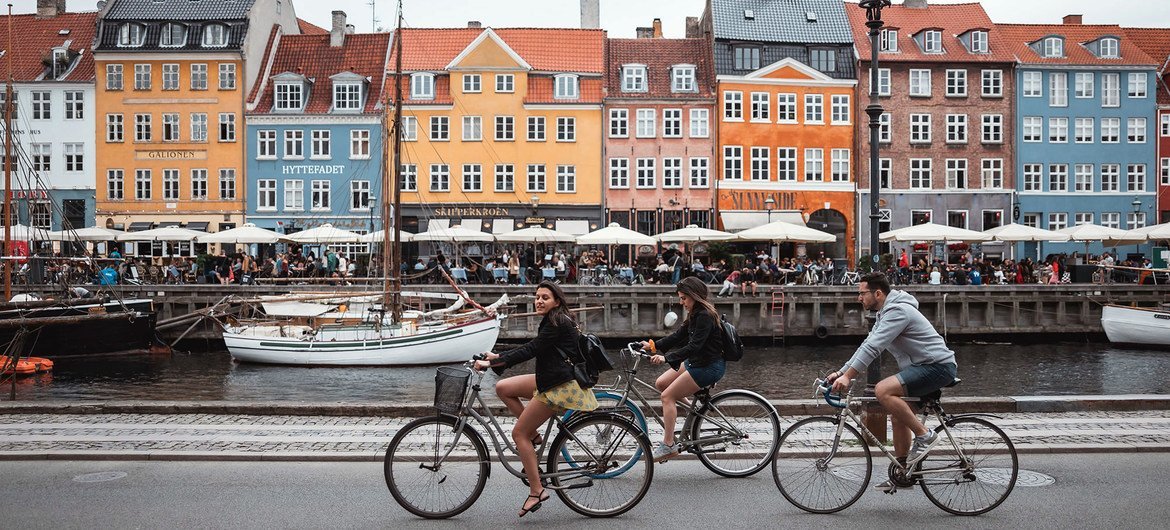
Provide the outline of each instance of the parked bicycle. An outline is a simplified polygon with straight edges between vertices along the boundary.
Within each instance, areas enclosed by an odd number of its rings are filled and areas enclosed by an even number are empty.
[[[680,451],[694,454],[702,464],[716,474],[727,477],[744,477],[752,475],[766,467],[775,452],[779,438],[780,426],[778,413],[767,399],[751,391],[736,389],[711,394],[712,387],[705,387],[695,394],[690,402],[678,402],[685,412],[683,427],[675,436]],[[600,406],[613,413],[622,415],[647,433],[646,411],[664,429],[663,419],[650,404],[642,389],[658,394],[656,386],[636,378],[641,361],[651,356],[639,350],[639,342],[627,345],[621,352],[621,362],[626,366],[613,384],[594,387],[594,393]],[[566,418],[580,413],[567,413]]]
[[[852,389],[843,397],[830,395],[830,385],[818,378],[815,392],[837,411],[835,415],[807,418],[792,425],[781,437],[778,450],[772,463],[773,477],[783,496],[796,507],[812,513],[832,513],[842,510],[856,502],[866,490],[872,474],[873,460],[867,440],[891,461],[887,471],[894,488],[886,493],[919,485],[929,500],[941,509],[956,515],[978,515],[998,507],[1013,490],[1018,474],[1018,461],[1015,447],[1004,432],[985,418],[998,418],[989,414],[947,415],[941,404],[941,390],[921,398],[902,398],[907,401],[920,403],[921,415],[935,418],[940,424],[934,429],[938,437],[925,456],[908,469],[865,427],[859,413],[853,409],[863,403],[877,401],[871,397],[854,397]],[[956,386],[961,380],[955,379],[949,386]]]
[[[384,464],[385,480],[392,496],[404,508],[416,515],[427,518],[447,518],[457,515],[471,506],[483,492],[490,472],[491,454],[480,431],[471,424],[473,420],[488,434],[500,462],[509,473],[527,484],[522,467],[518,467],[515,447],[480,394],[484,373],[474,371],[470,362],[460,367],[437,368],[435,400],[437,415],[414,420],[399,430],[388,446]],[[648,491],[653,477],[653,463],[650,458],[650,443],[643,430],[619,415],[595,411],[574,415],[570,418],[552,417],[543,429],[543,442],[535,448],[539,459],[547,455],[542,481],[572,510],[591,517],[609,517],[622,514],[636,506]],[[554,423],[557,429],[556,436],[550,436]]]

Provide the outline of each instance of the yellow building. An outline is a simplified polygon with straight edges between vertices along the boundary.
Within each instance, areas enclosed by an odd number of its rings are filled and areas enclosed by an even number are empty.
[[[557,29],[403,29],[403,66],[400,81],[403,92],[403,228],[413,233],[434,226],[457,225],[497,233],[538,225],[578,235],[598,228],[602,210],[601,162],[603,77],[605,34],[599,30]],[[393,77],[395,51],[391,52],[387,69]]]

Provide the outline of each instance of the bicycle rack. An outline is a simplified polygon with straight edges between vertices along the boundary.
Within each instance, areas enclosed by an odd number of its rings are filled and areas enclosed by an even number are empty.
[[[772,340],[773,345],[779,344],[784,345],[786,342],[786,326],[785,309],[786,293],[783,286],[774,286],[771,291],[771,302],[770,309]]]

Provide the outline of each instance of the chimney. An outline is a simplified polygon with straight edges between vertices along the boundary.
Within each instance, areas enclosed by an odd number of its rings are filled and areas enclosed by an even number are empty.
[[[654,38],[654,27],[637,27],[636,30],[636,38],[641,39],[650,39]]]
[[[37,0],[37,17],[53,17],[66,12],[66,0]]]
[[[580,23],[582,29],[600,29],[600,17],[599,0],[580,0]]]
[[[923,9],[928,7],[928,0],[904,0],[903,7],[908,8],[912,8]]]
[[[481,29],[483,24],[479,21],[468,21],[467,24],[467,28],[476,29]]]
[[[686,38],[702,38],[702,33],[700,27],[700,21],[699,17],[686,17],[685,26],[686,27],[685,34]]]
[[[332,27],[330,33],[330,47],[340,47],[344,45],[346,30],[346,12],[337,10],[332,12]]]
[[[1065,16],[1064,16],[1062,20],[1064,25],[1083,25],[1083,15],[1079,14],[1070,14]]]
[[[652,23],[653,31],[653,37],[658,39],[663,38],[662,26],[662,22],[660,18],[655,18]]]

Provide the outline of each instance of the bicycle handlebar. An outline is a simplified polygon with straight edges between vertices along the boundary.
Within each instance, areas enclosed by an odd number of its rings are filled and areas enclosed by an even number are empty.
[[[641,349],[641,342],[632,342],[627,344],[626,350],[628,350],[631,354],[639,356],[645,358],[649,359],[653,355],[647,353]]]
[[[831,394],[832,388],[829,382],[823,379],[817,378],[815,382],[814,399],[819,393],[828,405],[837,408],[846,408],[846,404],[843,400],[843,396],[835,395]]]

